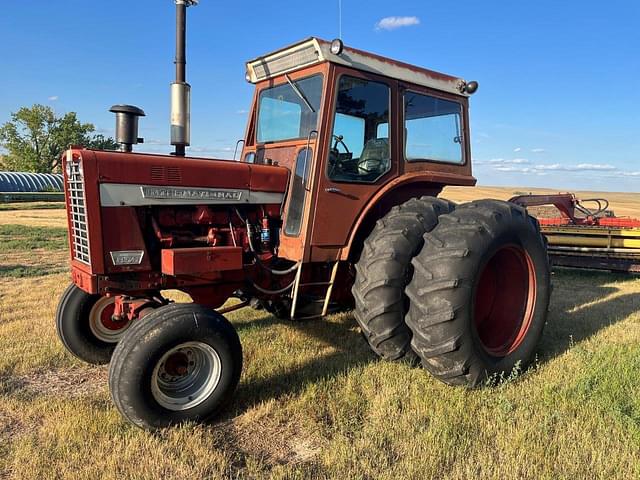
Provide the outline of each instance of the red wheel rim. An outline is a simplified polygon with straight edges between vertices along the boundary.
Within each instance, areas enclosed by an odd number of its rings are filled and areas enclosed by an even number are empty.
[[[104,327],[110,330],[116,331],[126,326],[126,322],[121,321],[117,322],[113,321],[112,317],[115,311],[115,305],[116,304],[112,303],[107,305],[101,310],[100,315],[100,321]]]
[[[521,344],[530,328],[535,306],[536,294],[536,278],[533,262],[527,252],[521,246],[509,245],[501,248],[493,254],[480,273],[475,299],[474,322],[480,342],[485,351],[494,357],[503,357],[514,351]]]
[[[96,338],[107,343],[117,343],[130,325],[132,323],[128,318],[121,321],[114,321],[112,317],[115,311],[115,297],[102,297],[93,306],[89,314],[89,326],[91,331]]]

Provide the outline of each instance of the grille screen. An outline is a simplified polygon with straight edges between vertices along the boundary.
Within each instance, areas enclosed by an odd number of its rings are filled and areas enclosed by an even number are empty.
[[[302,49],[279,57],[264,61],[254,66],[254,71],[258,81],[298,67],[303,66],[318,61],[318,54],[314,45],[310,45]]]
[[[90,262],[90,252],[87,222],[85,198],[83,177],[80,167],[80,162],[71,161],[70,164],[70,174],[67,180],[68,184],[69,202],[70,207],[69,214],[72,231],[71,231],[73,250],[73,255],[75,259],[88,265]]]

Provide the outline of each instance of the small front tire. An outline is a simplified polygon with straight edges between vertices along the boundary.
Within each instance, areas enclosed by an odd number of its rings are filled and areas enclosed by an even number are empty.
[[[59,338],[68,351],[78,358],[88,363],[97,365],[109,363],[113,352],[117,343],[129,326],[129,322],[112,322],[111,317],[114,310],[115,298],[88,294],[72,283],[61,296],[56,313],[56,327]]]
[[[159,308],[135,323],[115,349],[109,372],[109,384],[113,400],[120,413],[133,424],[148,430],[155,430],[187,421],[206,422],[218,414],[230,401],[240,378],[242,366],[242,351],[240,341],[234,328],[221,314],[196,304],[174,304]]]

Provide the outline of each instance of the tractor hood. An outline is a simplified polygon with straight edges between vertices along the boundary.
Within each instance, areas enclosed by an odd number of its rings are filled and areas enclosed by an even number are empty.
[[[67,153],[66,161],[81,159],[87,182],[91,178],[97,178],[101,207],[183,204],[279,204],[283,202],[290,171],[284,167],[243,163],[237,161],[105,151],[72,150]],[[96,175],[86,175],[90,172]]]

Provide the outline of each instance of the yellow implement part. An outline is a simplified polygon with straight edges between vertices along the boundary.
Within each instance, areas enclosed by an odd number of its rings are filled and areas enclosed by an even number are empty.
[[[562,235],[566,234],[570,235],[591,236],[609,236],[629,238],[640,238],[640,228],[634,228],[625,229],[617,228],[605,228],[601,227],[579,226],[541,226],[542,231],[545,235],[554,234],[558,234]]]
[[[609,248],[623,248],[640,249],[640,237],[628,237],[603,234],[599,235],[577,235],[573,231],[574,235],[564,234],[555,234],[545,230],[544,233],[550,245],[560,245]]]

